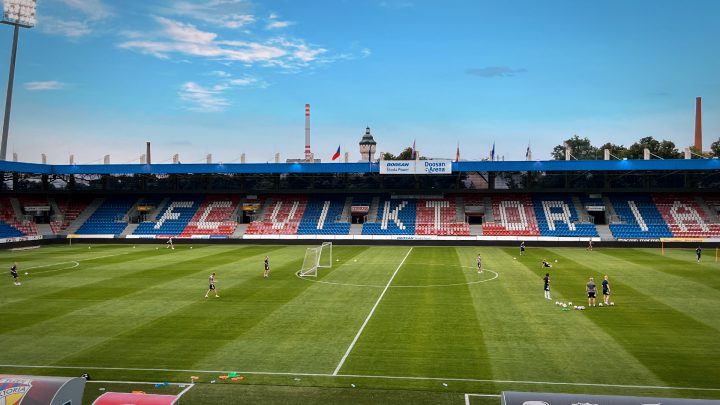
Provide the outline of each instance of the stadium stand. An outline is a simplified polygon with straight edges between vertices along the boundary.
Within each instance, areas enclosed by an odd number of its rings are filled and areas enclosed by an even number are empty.
[[[264,213],[260,219],[250,223],[245,234],[269,235],[267,234],[296,234],[307,205],[307,196],[292,196],[274,195],[265,200],[263,208]]]
[[[19,230],[17,226],[19,226],[15,213],[9,198],[0,198],[0,237],[5,238],[25,236],[25,233]]]
[[[55,199],[58,212],[55,212],[54,219],[50,224],[52,231],[57,234],[65,230],[91,203],[92,199],[80,197],[74,198],[60,197]]]
[[[619,195],[611,195],[610,200],[613,207],[619,217],[619,222],[611,223],[609,227],[613,235],[617,239],[656,239],[664,237],[672,237],[672,234],[652,199],[649,195],[635,194],[628,195],[623,194]]]
[[[304,235],[317,234],[324,235],[348,235],[350,228],[349,218],[341,218],[345,207],[346,199],[344,196],[318,196],[311,198],[308,202],[301,220],[297,229],[297,235]]]
[[[378,206],[376,222],[367,222],[363,224],[362,234],[367,235],[411,235],[415,234],[416,209],[416,201],[413,199],[391,199],[387,197],[380,197]]]
[[[233,217],[238,209],[239,197],[237,196],[213,195],[215,196],[208,196],[202,203],[180,236],[185,237],[189,237],[194,235],[229,236],[233,234],[237,226],[237,221]]]
[[[126,228],[128,223],[122,219],[137,201],[137,197],[108,197],[102,203],[82,225],[76,232],[77,234],[102,235],[119,235]]]
[[[533,197],[535,213],[537,218],[541,236],[570,237],[595,237],[599,235],[594,224],[588,223],[580,223],[578,215],[570,196],[565,194],[561,195],[536,195]]]
[[[693,195],[667,194],[653,194],[652,197],[659,211],[674,237],[690,238],[699,237],[716,237],[720,236],[720,224],[711,222],[709,214],[697,199]]]
[[[455,199],[418,199],[416,202],[416,234],[421,235],[437,235],[464,236],[470,234],[469,226],[466,222],[457,222],[457,208]]]
[[[152,221],[145,221],[139,224],[132,235],[137,235],[174,236],[181,235],[195,215],[204,199],[204,195],[189,195],[187,196],[175,196],[168,200],[167,204],[158,215],[157,219]]]
[[[483,234],[491,236],[539,236],[540,232],[537,219],[533,207],[532,199],[527,194],[516,194],[512,195],[498,195],[492,197],[492,209],[494,222],[483,223]]]

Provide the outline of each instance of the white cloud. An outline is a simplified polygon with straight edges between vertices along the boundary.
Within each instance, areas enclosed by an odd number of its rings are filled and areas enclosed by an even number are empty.
[[[222,71],[215,71],[210,74],[224,78],[220,82],[212,85],[204,86],[192,81],[184,83],[179,93],[180,98],[190,110],[202,112],[218,112],[223,111],[231,104],[227,98],[225,93],[236,87],[245,88],[264,88],[268,87],[268,83],[261,79],[251,76],[245,76],[238,78],[233,78],[229,73]],[[219,75],[214,73],[220,73]]]
[[[62,18],[55,16],[47,16],[41,13],[38,18],[39,22],[38,26],[43,32],[54,35],[60,35],[74,40],[88,35],[92,33],[93,27],[101,23],[101,21],[113,16],[111,8],[99,0],[59,0],[68,8],[73,9],[72,18]],[[67,9],[66,11],[63,15],[67,14]]]
[[[101,0],[62,0],[66,5],[79,11],[86,15],[88,19],[96,21],[104,19],[109,17],[113,14],[109,6],[103,4]]]
[[[268,22],[265,28],[268,30],[279,29],[285,28],[289,26],[294,24],[293,22],[289,21],[284,21],[277,19],[280,17],[275,13],[271,13],[268,18]]]
[[[215,70],[208,73],[208,75],[220,77],[230,77],[232,76],[228,73],[224,71],[219,70]]]
[[[87,22],[74,20],[63,20],[52,17],[41,17],[38,25],[42,30],[44,32],[55,35],[59,35],[73,39],[75,39],[86,36],[92,32],[92,30]]]
[[[181,99],[188,104],[188,108],[195,111],[206,112],[217,112],[222,111],[230,104],[222,95],[222,90],[215,88],[208,89],[194,82],[187,82],[182,85],[179,95]]]
[[[261,63],[267,66],[275,66],[294,70],[309,66],[310,62],[316,61],[319,56],[326,53],[327,49],[308,44],[300,39],[273,38],[262,41],[220,40],[217,33],[202,30],[191,24],[177,21],[162,17],[154,18],[162,26],[160,31],[150,35],[149,39],[134,39],[118,44],[121,48],[133,50],[160,58],[165,59],[169,58],[171,54],[208,58],[216,60],[239,61],[248,64]]]
[[[177,1],[166,11],[170,14],[188,17],[200,21],[230,29],[238,29],[255,23],[255,17],[247,12],[250,7],[249,1],[239,0],[212,0],[210,1]]]
[[[55,90],[59,90],[65,87],[65,83],[57,81],[33,81],[31,82],[25,82],[24,85],[25,89],[29,91],[36,91]]]

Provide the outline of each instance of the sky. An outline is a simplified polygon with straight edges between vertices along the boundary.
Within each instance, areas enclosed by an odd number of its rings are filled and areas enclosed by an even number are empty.
[[[282,160],[304,156],[304,104],[311,104],[311,146],[316,158],[328,161],[339,145],[352,161],[360,160],[358,145],[367,125],[376,139],[378,151],[397,153],[414,143],[423,156],[454,159],[458,145],[462,160],[486,159],[494,143],[497,155],[507,160],[524,160],[528,144],[535,160],[549,160],[552,148],[575,134],[590,138],[595,146],[610,142],[627,146],[645,136],[671,140],[681,149],[693,143],[695,97],[703,96],[704,148],[720,137],[720,1],[710,0],[677,1],[659,0],[513,0],[507,1],[461,0],[174,0],[38,0],[37,26],[20,32],[7,159],[16,151],[20,161],[39,162],[44,152],[51,164],[64,164],[73,153],[76,163],[100,163],[107,153],[113,163],[138,163],[147,141],[152,142],[153,163],[168,163],[176,152],[183,163],[203,162],[210,153],[214,162],[237,163],[244,152],[248,162],[272,162],[277,152]],[[0,89],[5,90],[12,42],[12,26],[1,25],[0,36]]]

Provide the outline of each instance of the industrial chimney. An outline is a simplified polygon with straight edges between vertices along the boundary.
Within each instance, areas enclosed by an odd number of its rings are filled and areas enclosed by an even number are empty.
[[[696,97],[696,106],[695,129],[695,140],[694,147],[697,153],[702,153],[703,149],[702,148],[702,102],[701,97]]]
[[[312,155],[310,147],[310,104],[305,104],[305,160],[308,162],[312,162]]]
[[[151,144],[150,142],[146,142],[146,162],[147,164],[151,164]]]

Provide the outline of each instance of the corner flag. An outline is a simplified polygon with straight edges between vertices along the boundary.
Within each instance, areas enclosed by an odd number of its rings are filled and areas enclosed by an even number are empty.
[[[339,158],[340,156],[340,145],[339,145],[336,152],[335,153],[332,157],[331,160],[333,160],[333,161]]]

